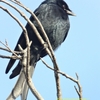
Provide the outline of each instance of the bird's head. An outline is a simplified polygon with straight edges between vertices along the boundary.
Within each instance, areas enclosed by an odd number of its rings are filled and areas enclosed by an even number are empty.
[[[76,16],[70,9],[67,4],[64,0],[46,0],[46,4],[47,2],[51,3],[49,2],[55,3],[64,10],[67,14],[72,16]]]
[[[67,4],[64,0],[56,0],[58,5],[69,15],[74,16],[76,16],[69,8]]]

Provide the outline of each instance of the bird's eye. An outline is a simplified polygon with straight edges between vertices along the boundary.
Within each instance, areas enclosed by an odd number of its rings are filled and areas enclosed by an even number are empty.
[[[65,5],[62,5],[63,9],[66,10],[66,9]]]

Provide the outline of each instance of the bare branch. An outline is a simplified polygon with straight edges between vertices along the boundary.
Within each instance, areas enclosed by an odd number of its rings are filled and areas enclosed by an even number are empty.
[[[6,52],[13,53],[11,51],[6,48],[0,47],[0,50],[8,51]],[[18,55],[22,54],[22,52],[16,51],[12,51]]]
[[[4,44],[4,43],[0,41],[0,43],[6,47],[7,48],[4,48],[0,47],[1,50],[4,50],[12,53],[13,54],[15,55],[9,56],[0,55],[0,59],[1,58],[14,59],[21,59],[21,56],[19,56],[14,52],[16,51],[12,51],[8,46],[7,41],[6,44]],[[17,51],[17,53],[18,53],[18,52]]]
[[[20,48],[23,52],[24,53],[22,58],[23,58],[21,61],[21,62],[23,66],[23,71],[26,78],[27,83],[30,88],[31,91],[38,100],[44,100],[37,90],[36,89],[33,83],[32,84],[32,79],[29,72],[30,72],[30,70],[32,66],[28,65],[29,66],[25,66],[27,65],[27,61],[26,60],[28,59],[27,50],[28,52],[27,48],[28,49],[27,47],[24,51],[20,45],[19,46]],[[29,46],[30,46],[32,42],[30,42]],[[26,57],[27,55],[27,59]],[[29,54],[29,56],[30,56],[30,55]]]
[[[17,1],[11,0],[13,2],[22,7],[31,14],[37,22],[40,27],[41,30],[44,36],[46,41],[48,45],[48,48],[46,48],[46,50],[49,56],[49,55],[54,65],[55,70],[59,70],[59,68],[57,64],[56,59],[53,52],[52,46],[51,46],[50,42],[46,33],[40,21],[38,20],[38,18],[35,16],[36,15],[27,8],[22,4],[20,2],[16,2]],[[59,100],[59,98],[61,98],[61,89],[60,89],[60,78],[59,78],[59,75],[55,72],[56,87],[57,86],[57,98],[58,98],[58,100]],[[44,47],[44,42],[42,43],[42,41],[41,42]],[[48,48],[50,49],[48,50]],[[51,50],[49,51],[49,50]]]
[[[31,86],[33,85],[30,85],[29,81],[30,82],[31,82],[31,78],[29,74],[29,70],[30,56],[30,51],[29,40],[27,34],[25,34],[26,36],[25,35],[27,47],[27,56],[26,54],[27,58],[27,62],[26,66],[27,64],[26,69],[25,73],[26,71],[26,77],[27,75],[26,79],[29,86],[31,90],[33,91],[31,92],[34,92],[32,88],[33,87],[30,87]],[[33,29],[34,31],[38,32],[37,29],[36,29],[34,25],[33,27],[33,23],[23,14],[25,13],[23,13],[18,9],[8,2],[3,0],[1,1],[3,2],[10,6],[20,13],[20,15],[24,18],[26,19],[24,20],[27,20]],[[9,12],[7,9],[5,10],[8,12]],[[11,15],[10,13],[11,17],[13,17],[12,14]],[[41,38],[40,36],[41,40],[43,39]],[[16,20],[17,20],[17,19],[16,18]],[[21,24],[21,23],[20,22],[20,24]],[[26,32],[26,29],[25,30]],[[38,34],[39,34],[40,33],[38,33]],[[23,62],[22,61],[22,63],[23,63]],[[38,97],[38,96],[37,95],[37,97]],[[42,99],[41,98],[41,100],[42,100]]]
[[[14,56],[8,56],[0,55],[0,58],[12,59],[21,59],[21,57],[17,56],[18,57]]]
[[[26,17],[23,12],[22,12],[17,8],[8,2],[4,0],[0,0],[0,2],[1,2],[5,3],[13,8],[18,12],[19,12],[22,17],[28,22],[34,31],[39,40],[43,46],[44,47],[45,47],[45,43],[46,41],[48,45],[48,49],[47,46],[45,49],[52,61],[54,66],[54,68],[52,68],[45,63],[42,58],[40,58],[45,65],[49,68],[54,71],[56,83],[57,92],[57,96],[58,100],[61,100],[61,94],[60,83],[60,79],[58,73],[61,74],[67,78],[71,80],[77,84],[78,85],[78,89],[77,90],[76,86],[74,86],[77,93],[78,93],[79,97],[80,100],[82,100],[82,88],[79,82],[79,78],[77,74],[76,73],[77,80],[64,73],[60,71],[59,72],[59,68],[57,64],[56,59],[54,55],[52,47],[49,41],[48,36],[47,36],[43,27],[41,23],[38,19],[33,12],[32,12],[22,4],[18,1],[10,0],[11,1],[22,7],[32,15],[35,19],[40,27],[41,30],[45,38],[45,40],[44,42],[38,31],[34,25],[29,19],[29,18]],[[22,75],[24,70],[24,72],[26,79],[27,83],[29,86],[32,92],[36,97],[37,98],[39,99],[37,100],[43,100],[43,99],[40,95],[35,88],[33,82],[32,84],[32,79],[29,72],[30,72],[30,46],[29,39],[28,37],[26,28],[24,27],[23,26],[17,18],[11,14],[8,10],[3,7],[0,6],[0,8],[7,12],[20,26],[23,29],[26,40],[26,43],[27,47],[24,51],[19,45],[19,47],[22,52],[20,53],[23,53],[23,56],[21,60],[22,60],[22,65],[24,66],[23,69],[22,73],[21,73]],[[15,55],[14,57],[12,56],[10,57],[13,57],[13,60],[16,55],[16,57],[18,57],[17,54],[8,47],[8,43],[6,41],[6,45],[4,44],[5,45],[7,49],[3,48],[0,49],[11,52]],[[22,84],[24,84],[23,82],[25,82],[26,81],[22,81],[22,82]],[[6,57],[1,55],[0,55],[2,57]],[[9,56],[5,56],[8,57],[9,59]]]
[[[6,40],[5,43],[7,44],[4,44],[4,43],[0,41],[0,43],[4,45],[11,53],[12,51],[12,55],[13,53],[16,57],[17,59],[18,55],[11,50],[8,46],[8,44]]]
[[[57,72],[57,73],[61,74],[67,78],[75,82],[76,82],[78,81],[68,75],[60,71],[56,70],[48,65],[42,58],[40,58],[43,63],[50,69]]]
[[[82,100],[82,88],[79,81],[79,77],[77,73],[76,74],[77,79],[76,83],[78,86],[78,90],[75,85],[74,87],[75,89],[78,94],[79,98],[79,100]]]
[[[56,70],[48,65],[42,58],[40,58],[43,63],[50,69],[57,72],[58,73],[64,76],[74,82],[78,85],[79,91],[76,87],[75,85],[74,87],[79,97],[79,100],[82,100],[82,88],[79,82],[79,77],[77,73],[76,74],[77,80],[68,75],[63,72]]]
[[[6,48],[0,47],[0,50],[5,50],[3,51],[11,52]]]
[[[0,0],[5,3],[12,7],[21,14],[20,15],[25,18],[25,20],[27,20],[31,27],[32,27],[32,29],[33,29],[41,43],[44,46],[45,43],[41,37],[36,28],[34,27],[33,23],[24,14],[20,12],[21,11],[7,2],[6,2],[4,0]],[[48,48],[46,48],[47,53],[49,54],[50,57],[52,58],[52,61],[54,65],[54,67],[56,70],[59,70],[56,60],[50,43],[49,40],[44,30],[43,30],[43,34],[45,38],[47,43],[48,43],[48,46],[49,46],[49,50],[48,50]],[[61,98],[61,89],[60,89],[60,78],[59,78],[59,75],[56,72],[54,72],[55,73],[56,87],[57,87],[57,98],[58,98],[58,100],[59,100],[59,98]],[[32,14],[34,18],[38,21],[39,24],[40,24],[39,20],[36,18],[36,16]],[[22,3],[16,2],[17,4],[21,4]],[[42,25],[40,25],[40,28]],[[25,8],[24,6],[23,8]],[[43,26],[42,29],[43,29]],[[51,50],[49,51],[49,50]],[[51,56],[51,55],[53,55]],[[21,6],[22,6],[22,5]],[[26,8],[27,9],[27,8]],[[32,12],[31,12],[32,13]],[[50,53],[51,52],[51,53]]]
[[[32,87],[30,87],[31,86],[30,83],[29,83],[30,81],[29,80],[31,80],[30,75],[29,75],[29,62],[30,62],[30,46],[29,46],[29,40],[27,35],[27,30],[22,26],[22,24],[19,22],[19,20],[8,11],[7,9],[4,8],[4,7],[0,6],[0,8],[7,12],[11,17],[14,18],[22,28],[24,30],[25,38],[26,38],[26,43],[27,43],[27,64],[26,63],[27,67],[26,67],[26,71],[25,71],[27,76],[26,80],[27,79],[27,82],[31,90],[34,90],[34,89],[31,89]],[[28,20],[30,22],[30,20],[24,14],[20,12],[20,10],[18,10],[17,8],[13,6],[14,6],[7,2],[9,2],[3,1],[5,3],[16,9],[15,10],[17,10],[23,17],[26,18],[26,20]],[[16,90],[16,87],[18,86],[18,83],[20,83],[19,81],[16,84],[14,89]],[[11,93],[11,95],[8,97],[8,100],[9,100],[10,97],[12,97],[13,94]],[[18,95],[20,94],[20,92],[18,92]],[[43,100],[43,99],[40,99],[40,100]],[[34,91],[31,91],[34,92]],[[22,82],[24,82],[22,81]],[[15,92],[17,92],[15,91]],[[31,23],[32,24],[32,23]],[[19,79],[20,80],[20,79]],[[23,84],[23,83],[22,83]]]

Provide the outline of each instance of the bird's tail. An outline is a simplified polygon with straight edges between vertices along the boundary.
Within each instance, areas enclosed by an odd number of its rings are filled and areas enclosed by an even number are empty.
[[[12,72],[12,73],[9,78],[11,79],[15,77],[20,74],[21,68],[22,70],[22,66],[20,62],[19,60],[19,62],[15,68]]]

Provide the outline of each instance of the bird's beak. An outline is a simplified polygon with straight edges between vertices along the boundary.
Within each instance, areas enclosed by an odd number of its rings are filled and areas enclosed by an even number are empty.
[[[68,10],[66,10],[67,14],[72,16],[76,16],[74,13]]]

